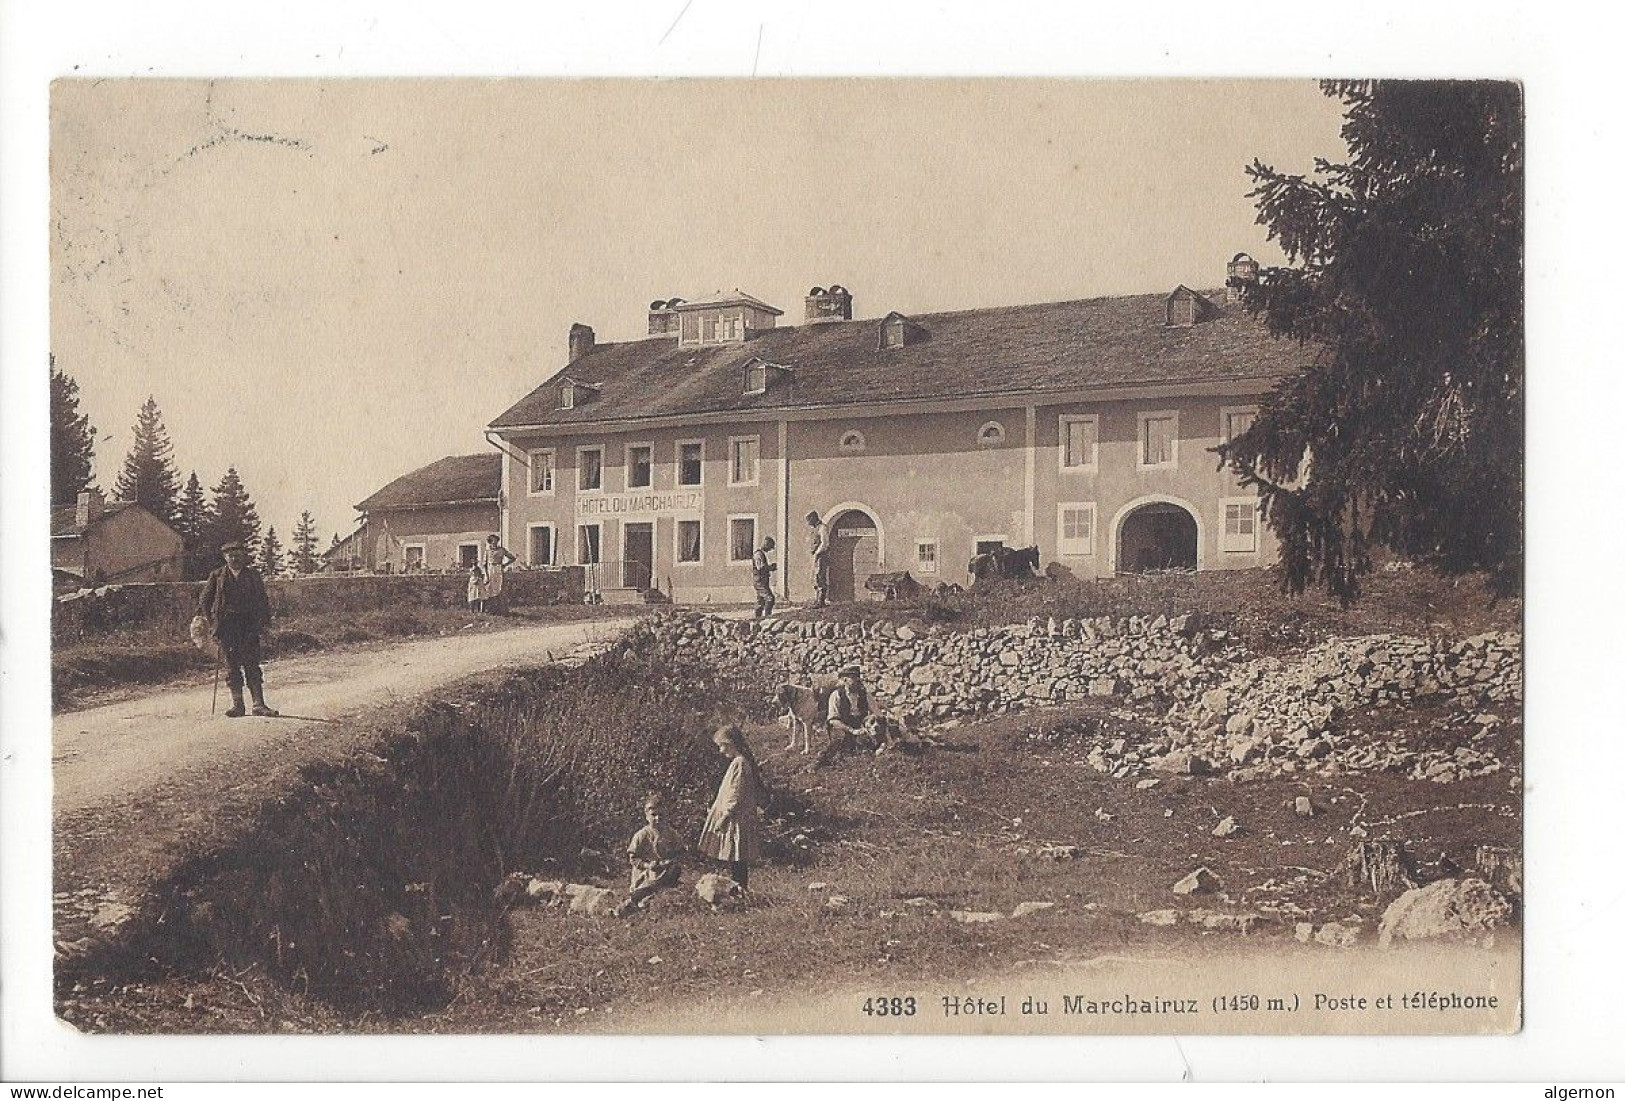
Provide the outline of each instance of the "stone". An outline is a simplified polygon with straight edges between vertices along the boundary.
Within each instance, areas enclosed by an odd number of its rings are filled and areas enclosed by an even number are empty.
[[[1311,942],[1315,931],[1312,923],[1306,922],[1297,922],[1294,926],[1294,936],[1297,941],[1301,943],[1307,944]]]
[[[836,910],[841,910],[847,908],[851,901],[849,897],[841,894],[831,894],[826,900],[825,905],[827,909]]]
[[[950,910],[949,915],[953,920],[962,924],[980,924],[996,922],[1005,919],[1003,914],[996,912],[958,910]]]
[[[910,897],[904,901],[904,905],[918,909],[935,909],[939,908],[939,903],[932,899],[922,896]]]
[[[1153,789],[1162,783],[1162,780],[1155,778],[1147,778],[1136,782],[1135,789],[1143,791]]]
[[[895,637],[899,640],[906,642],[914,640],[918,634],[910,627],[905,625],[897,628],[895,632]]]
[[[1234,818],[1226,815],[1215,827],[1211,832],[1213,836],[1222,838],[1231,836],[1238,832],[1239,828]]]
[[[1314,817],[1316,813],[1316,808],[1308,796],[1299,796],[1294,799],[1293,805],[1294,813],[1300,817]]]
[[[1069,860],[1077,858],[1078,846],[1070,844],[1045,844],[1038,849],[1037,855],[1042,858],[1054,860]]]
[[[1379,925],[1379,947],[1389,948],[1393,941],[1474,937],[1488,933],[1506,924],[1512,916],[1512,906],[1504,896],[1482,880],[1470,877],[1461,879],[1446,879],[1407,891],[1387,907]]]
[[[822,891],[828,888],[828,884],[824,882],[812,882],[807,884],[806,890],[811,891]]]
[[[738,904],[742,897],[743,887],[729,876],[716,873],[708,873],[698,879],[695,889],[699,898],[714,909]]]
[[[1055,907],[1056,903],[1049,901],[1031,901],[1018,904],[1009,916],[1013,919],[1024,917],[1034,913],[1038,913]]]
[[[1217,931],[1235,931],[1244,934],[1250,933],[1253,927],[1260,919],[1260,915],[1253,913],[1233,913],[1193,910],[1186,915],[1188,921],[1205,929]]]
[[[556,880],[546,881],[536,878],[531,878],[526,884],[524,893],[527,899],[536,904],[547,905],[555,904],[564,897],[566,884],[562,881]]]
[[[1144,912],[1138,915],[1140,922],[1148,925],[1168,927],[1178,924],[1180,920],[1180,911],[1173,909],[1164,909]]]
[[[1197,869],[1181,879],[1171,888],[1175,894],[1185,895],[1213,892],[1222,884],[1217,876],[1204,866]]]
[[[1204,692],[1201,697],[1202,707],[1211,714],[1215,716],[1228,716],[1230,705],[1230,693],[1221,687]]]
[[[607,889],[579,884],[569,884],[566,888],[566,894],[570,897],[569,912],[596,917],[608,915],[615,907],[614,893]]]
[[[1352,948],[1357,944],[1360,931],[1358,927],[1335,922],[1331,922],[1323,925],[1313,933],[1313,942],[1321,945],[1336,948]]]
[[[1151,763],[1150,767],[1154,771],[1179,775],[1205,775],[1212,770],[1206,760],[1187,749],[1179,749],[1171,752],[1158,760]]]
[[[998,658],[999,664],[1007,668],[1014,668],[1021,664],[1021,656],[1020,652],[1013,649],[1007,649],[999,653]]]
[[[1092,678],[1089,683],[1089,695],[1093,697],[1110,697],[1119,693],[1119,682],[1117,678],[1109,676]]]

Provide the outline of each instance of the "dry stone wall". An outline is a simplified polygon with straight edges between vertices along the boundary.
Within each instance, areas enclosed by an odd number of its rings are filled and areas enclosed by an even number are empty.
[[[1255,657],[1227,630],[1206,625],[1197,616],[1034,620],[1004,627],[955,631],[880,623],[858,624],[793,620],[740,622],[676,611],[645,621],[629,642],[800,680],[856,662],[881,705],[927,721],[1001,713],[1086,699],[1116,703],[1161,720],[1161,736],[1134,741],[1104,736],[1089,749],[1088,764],[1119,777],[1146,773],[1223,774],[1239,780],[1285,773],[1382,769],[1442,782],[1498,771],[1502,762],[1470,743],[1502,720],[1476,710],[1522,700],[1521,637],[1515,633],[1489,633],[1458,641],[1387,635],[1333,638],[1290,658]],[[1419,752],[1342,727],[1338,720],[1352,712],[1444,699],[1469,719],[1462,744],[1448,751]]]

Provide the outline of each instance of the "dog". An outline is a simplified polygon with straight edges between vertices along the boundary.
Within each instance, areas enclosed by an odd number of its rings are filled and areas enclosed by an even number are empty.
[[[789,740],[785,749],[794,750],[798,729],[801,735],[803,754],[810,753],[811,732],[814,725],[818,726],[821,732],[827,732],[827,715],[830,697],[839,683],[837,678],[825,675],[812,678],[812,686],[786,682],[778,687],[775,698],[780,707],[784,709],[784,717],[789,728]]]

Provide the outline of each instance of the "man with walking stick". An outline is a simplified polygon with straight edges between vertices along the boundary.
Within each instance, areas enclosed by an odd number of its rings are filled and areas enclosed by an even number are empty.
[[[225,563],[209,575],[199,599],[197,613],[207,620],[228,670],[227,685],[232,697],[232,706],[224,713],[229,717],[241,717],[246,713],[243,692],[245,681],[253,702],[252,715],[274,717],[280,714],[267,705],[264,700],[259,635],[270,624],[271,614],[267,595],[261,576],[247,562],[247,554],[241,543],[232,542],[220,547]]]

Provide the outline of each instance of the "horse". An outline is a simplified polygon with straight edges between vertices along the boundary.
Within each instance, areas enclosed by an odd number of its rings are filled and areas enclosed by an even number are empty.
[[[1025,580],[1039,576],[1039,551],[1036,545],[1018,549],[999,547],[971,558],[968,568],[973,584],[989,578]]]

